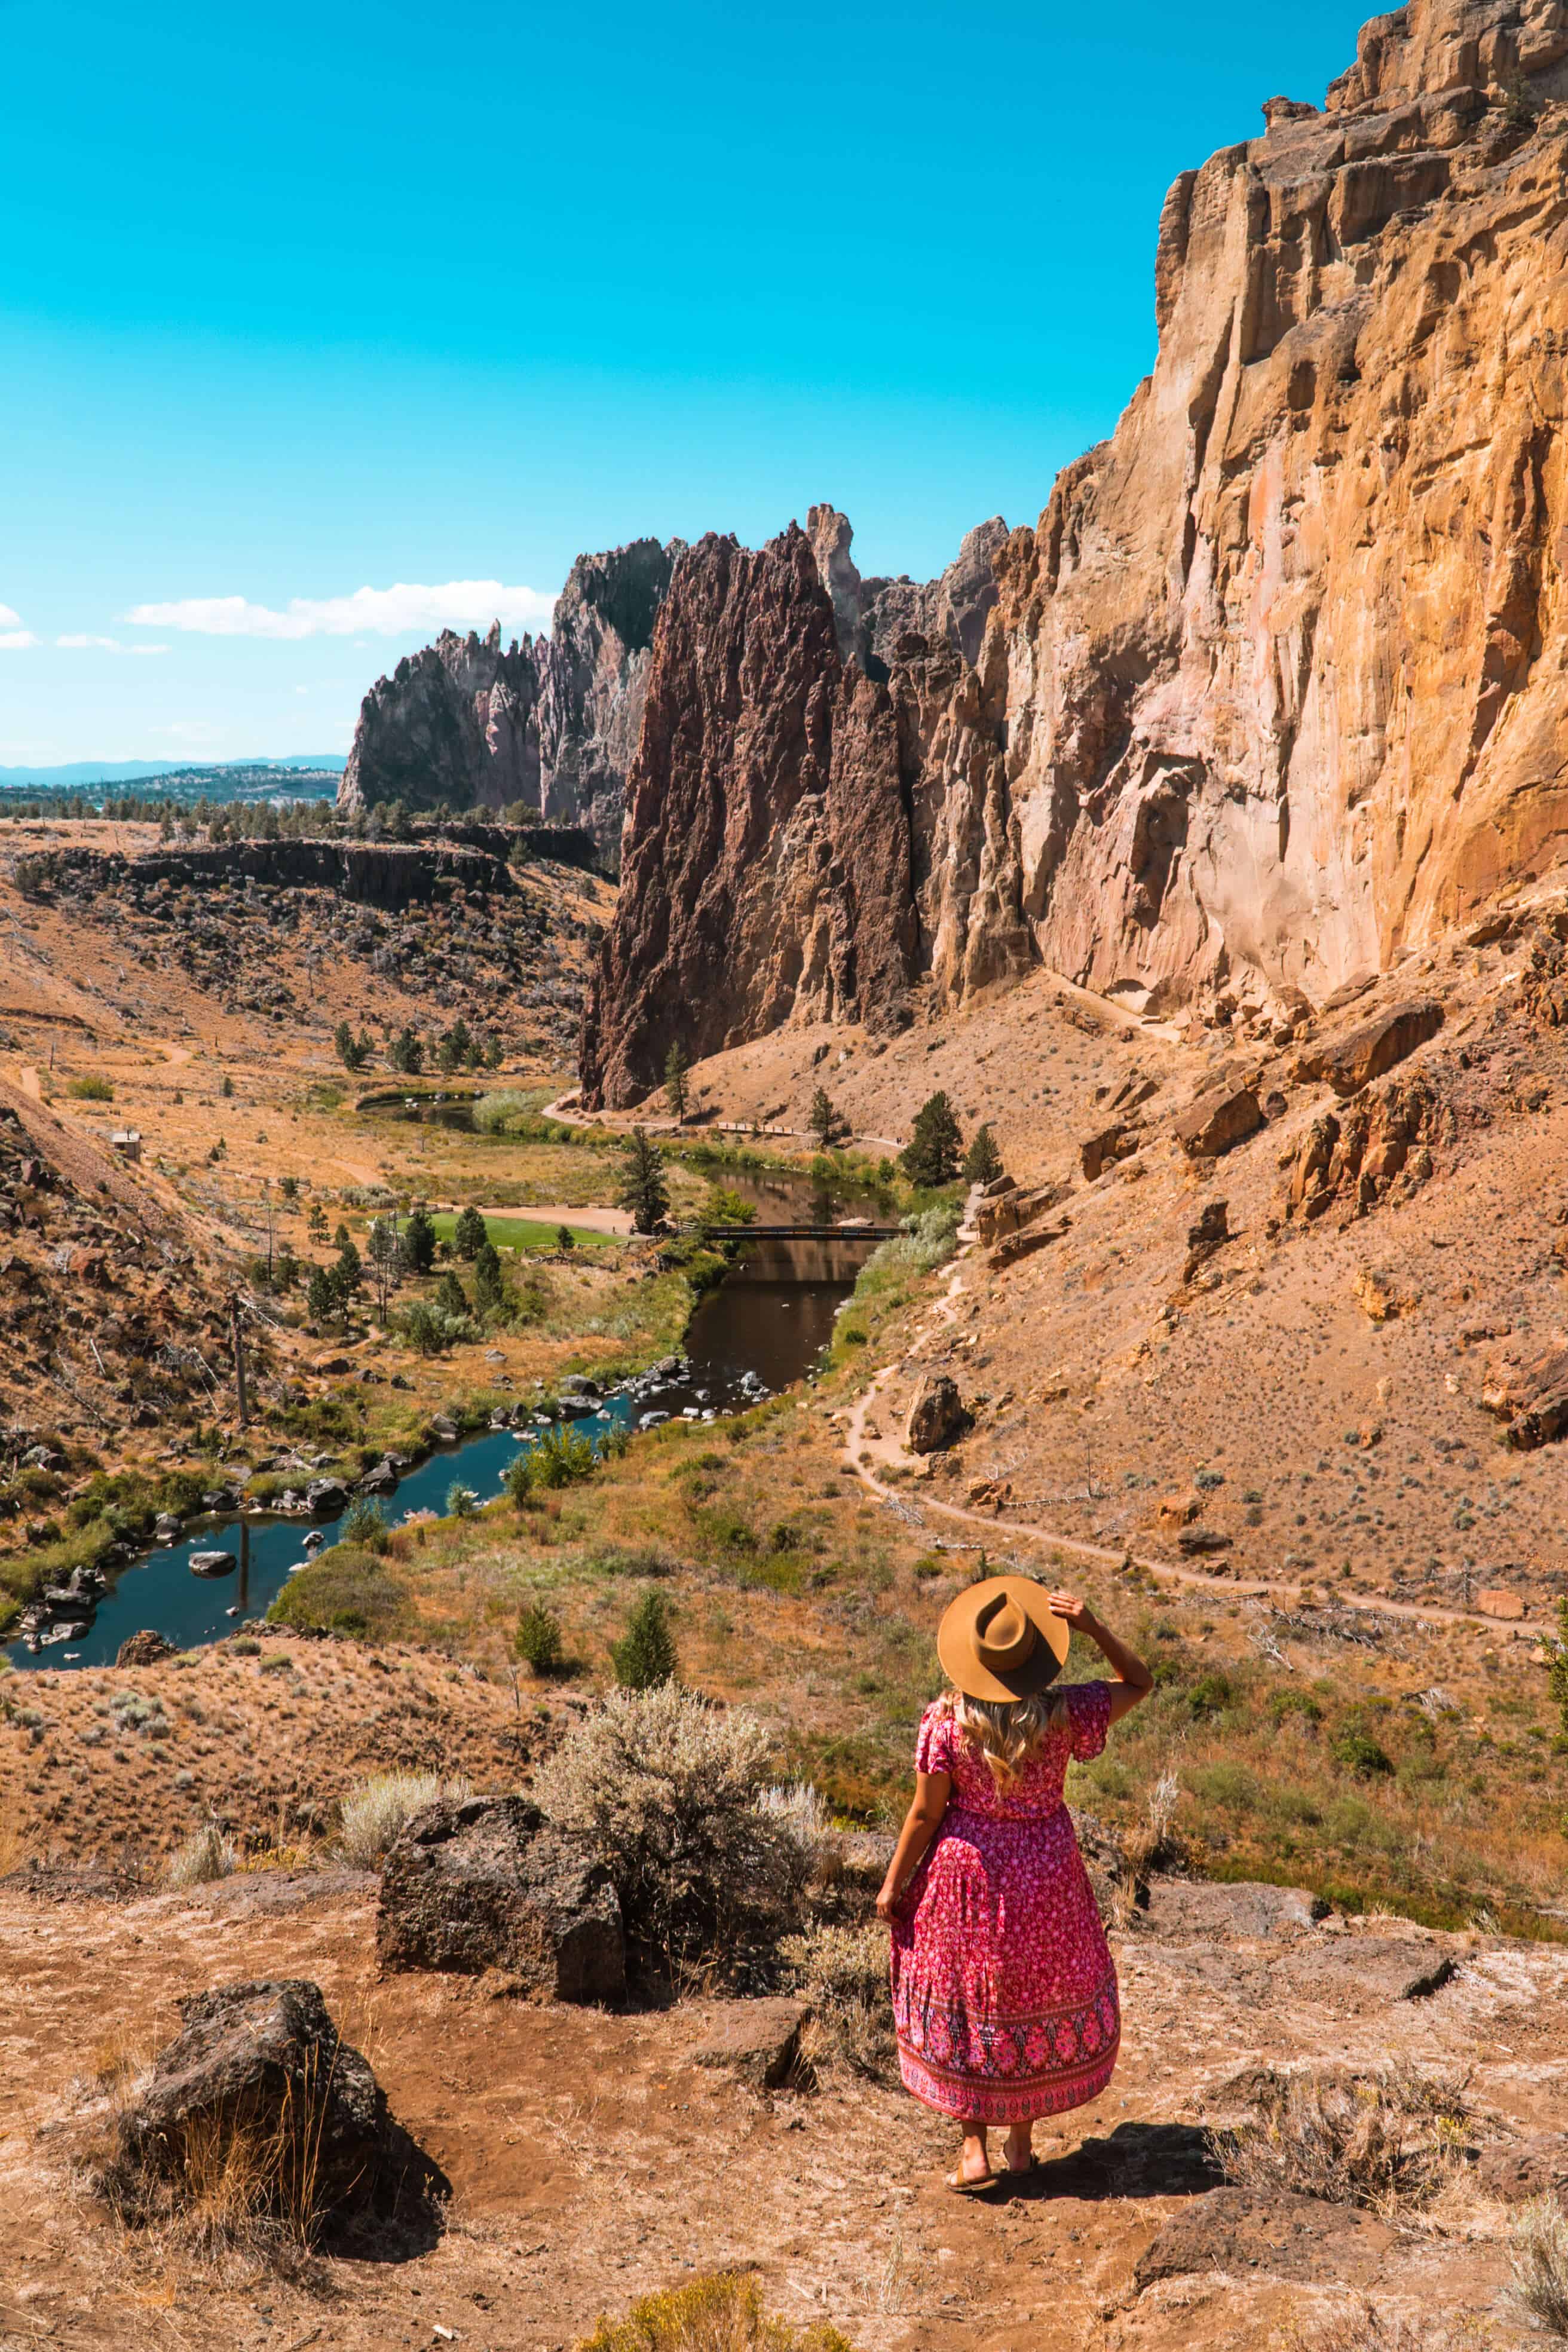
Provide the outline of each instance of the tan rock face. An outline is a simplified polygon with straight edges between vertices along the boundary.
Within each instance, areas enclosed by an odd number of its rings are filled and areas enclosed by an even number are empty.
[[[911,921],[877,986],[928,978],[939,1006],[1038,961],[1142,1008],[1227,998],[1279,1034],[1305,997],[1317,1003],[1558,858],[1567,822],[1568,605],[1558,593],[1568,396],[1568,228],[1560,202],[1568,147],[1568,7],[1560,0],[1415,0],[1371,24],[1324,110],[1271,100],[1263,132],[1178,178],[1163,210],[1155,272],[1160,354],[1110,439],[1064,471],[1036,529],[976,534],[941,583],[859,582],[841,516],[819,508],[792,562],[816,575],[830,641],[822,669],[858,716],[828,762],[866,829],[885,810],[884,877],[901,870],[907,826]],[[722,695],[707,691],[700,724],[705,758],[736,781],[736,831],[791,888],[735,897],[726,950],[746,974],[723,1016],[704,1007],[700,1028],[740,1036],[803,1013],[868,1011],[877,989],[827,979],[858,925],[822,814],[826,739],[797,726],[792,751],[752,698],[788,656],[742,631]],[[601,999],[600,1031],[656,933],[683,929],[688,902],[637,892],[623,912]],[[626,855],[669,862],[645,831],[670,803],[668,725],[643,741],[644,803]],[[584,1072],[618,1102],[642,1061],[596,1045]],[[747,773],[749,740],[773,739],[774,806]],[[678,631],[652,667],[685,658]]]

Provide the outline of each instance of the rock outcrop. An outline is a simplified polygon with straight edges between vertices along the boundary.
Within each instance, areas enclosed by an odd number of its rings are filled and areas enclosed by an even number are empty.
[[[606,1868],[545,1823],[538,1809],[515,1798],[477,1798],[459,1802],[441,1801],[414,1815],[390,1851],[384,1866],[377,1933],[379,1964],[389,1971],[432,1970],[473,1975],[496,1969],[515,1979],[521,1990],[541,1998],[585,2002],[614,1999],[626,1990],[626,1952],[621,1911]]]
[[[604,554],[578,557],[554,610],[551,635],[502,646],[499,624],[483,638],[444,631],[433,646],[403,659],[366,694],[338,794],[338,808],[353,814],[397,800],[407,809],[533,806],[551,823],[586,827],[612,865],[618,856],[626,777],[637,742],[655,620],[682,543],[645,539]]]
[[[1556,0],[1415,0],[1364,28],[1356,62],[1317,107],[1270,100],[1262,132],[1179,176],[1163,210],[1155,274],[1159,358],[1110,439],[1064,471],[1034,530],[984,529],[931,588],[858,578],[843,518],[824,508],[758,556],[710,539],[679,561],[653,653],[624,854],[629,887],[607,947],[582,1056],[587,1099],[626,1105],[651,1084],[672,1037],[700,1053],[794,1018],[896,1022],[920,985],[936,1007],[1039,961],[1140,1008],[1206,1007],[1275,1019],[1366,976],[1560,856],[1567,814],[1568,627],[1555,582],[1568,499],[1559,426],[1568,403],[1568,222],[1560,197],[1568,147],[1568,5]],[[702,856],[668,837],[701,806]],[[875,913],[861,906],[865,870],[878,874]]]

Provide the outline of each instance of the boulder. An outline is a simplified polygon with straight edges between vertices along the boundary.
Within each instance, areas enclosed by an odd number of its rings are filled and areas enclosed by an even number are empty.
[[[1503,1588],[1489,1588],[1479,1591],[1476,1595],[1476,1607],[1480,1613],[1504,1621],[1521,1621],[1525,1616],[1525,1603],[1521,1595]]]
[[[1047,1246],[1064,1235],[1069,1226],[1065,1223],[1052,1227],[1037,1227],[1015,1233],[1001,1241],[988,1255],[987,1265],[992,1271],[1002,1271]]]
[[[1205,1204],[1196,1223],[1189,1228],[1187,1235],[1187,1254],[1184,1273],[1184,1283],[1190,1283],[1201,1266],[1232,1238],[1228,1227],[1228,1202],[1221,1199]]]
[[[1200,1097],[1173,1124],[1174,1136],[1189,1158],[1217,1158],[1254,1134],[1265,1124],[1256,1091],[1250,1086],[1215,1090]]]
[[[1157,1511],[1158,1521],[1163,1527],[1182,1528],[1189,1526],[1199,1517],[1203,1508],[1203,1496],[1196,1489],[1190,1489],[1169,1495],[1161,1500]]]
[[[959,1441],[973,1424],[973,1416],[963,1404],[955,1382],[947,1375],[927,1374],[917,1387],[910,1407],[906,1430],[906,1448],[916,1454],[927,1454],[944,1450]]]
[[[615,1999],[626,1990],[626,1950],[621,1911],[607,1869],[578,1844],[549,1826],[538,1808],[514,1797],[479,1797],[458,1802],[441,1801],[415,1814],[389,1852],[383,1871],[376,1942],[381,1966],[390,1971],[432,1970],[468,1975],[500,1969],[521,1979],[533,1998],[587,2002]]]
[[[811,2013],[808,2003],[781,1997],[717,2004],[705,2021],[703,2039],[692,2053],[693,2064],[727,2072],[755,2091],[776,2088],[787,2079],[798,2057],[802,2032]]]
[[[1130,1156],[1138,1149],[1139,1136],[1120,1120],[1081,1141],[1079,1146],[1081,1171],[1086,1181],[1092,1182],[1113,1162]]]
[[[368,1496],[389,1494],[395,1491],[398,1483],[398,1474],[391,1463],[384,1459],[363,1475],[357,1483],[356,1492]]]
[[[1252,2280],[1264,2276],[1300,2282],[1331,2280],[1347,2285],[1370,2284],[1394,2242],[1391,2228],[1355,2209],[1283,2190],[1272,2194],[1228,2186],[1194,2198],[1157,2225],[1154,2237],[1136,2264],[1132,2278],[1140,2294],[1163,2279],[1217,2272]]]
[[[154,1630],[143,1629],[132,1634],[118,1649],[115,1663],[120,1669],[152,1665],[175,1654],[175,1646]]]
[[[343,1480],[334,1477],[311,1480],[306,1490],[306,1504],[312,1512],[323,1513],[342,1509],[348,1502],[348,1489]]]
[[[341,2039],[317,1985],[306,1979],[240,1982],[187,1998],[179,2004],[183,2029],[159,2055],[147,2080],[118,2122],[120,2160],[141,2184],[179,2183],[193,2141],[207,2146],[244,2132],[265,2145],[282,2137],[297,2144],[300,2161],[314,2166],[318,2208],[323,2211],[364,2197],[381,2168],[392,2135],[385,2098],[367,2061]]]
[[[1521,1374],[1516,1413],[1506,1433],[1506,1443],[1514,1450],[1532,1450],[1561,1438],[1568,1428],[1568,1349],[1555,1349],[1540,1357]]]
[[[1476,2179],[1482,2191],[1507,2204],[1524,2204],[1541,2197],[1568,2201],[1568,2132],[1540,2135],[1489,2147],[1480,2158]]]
[[[1398,1064],[1441,1030],[1444,1021],[1443,1008],[1434,998],[1402,1002],[1357,1026],[1338,1042],[1299,1056],[1297,1068],[1302,1077],[1325,1079],[1342,1097],[1352,1095]]]

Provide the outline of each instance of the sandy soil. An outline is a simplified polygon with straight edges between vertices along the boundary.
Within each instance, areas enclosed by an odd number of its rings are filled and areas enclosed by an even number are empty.
[[[555,2352],[640,2294],[721,2265],[755,2265],[774,2307],[797,2319],[830,2314],[864,2352],[1175,2352],[1178,2347],[1253,2347],[1362,2290],[1431,2332],[1465,2319],[1499,2348],[1526,2340],[1503,2310],[1505,2215],[1463,2186],[1413,2228],[1330,2206],[1257,2208],[1215,2184],[1198,2128],[1248,2063],[1284,2057],[1375,2066],[1396,2055],[1439,2073],[1471,2067],[1478,2142],[1544,2126],[1560,2104],[1568,2011],[1568,1955],[1490,1939],[1442,1939],[1397,1926],[1296,1927],[1269,1895],[1160,1883],[1149,1917],[1116,1941],[1128,2018],[1123,2063],[1100,2101],[1040,2131],[1045,2170],[999,2205],[965,2204],[940,2188],[948,2128],[895,2091],[830,2074],[817,2089],[759,2095],[690,2063],[713,2018],[707,2004],[621,2016],[484,2000],[468,1981],[374,1975],[374,1882],[279,1874],[122,1905],[55,1902],[0,1888],[0,1965],[11,1993],[0,2056],[0,2342],[80,2347],[390,2346],[451,2340],[500,2352]],[[114,2054],[147,2052],[170,2032],[181,1993],[226,1980],[302,1972],[319,1980],[343,2027],[371,2055],[398,2116],[454,2183],[450,2227],[433,2252],[397,2263],[331,2263],[314,2292],[271,2277],[204,2275],[166,2248],[129,2239],[71,2192],[47,2127],[70,2109],[72,2081]],[[1458,1975],[1429,1999],[1400,1999],[1403,1987],[1451,1953]]]

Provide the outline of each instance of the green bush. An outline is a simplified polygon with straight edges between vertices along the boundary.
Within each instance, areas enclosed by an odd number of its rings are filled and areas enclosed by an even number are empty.
[[[1232,1705],[1235,1695],[1229,1679],[1222,1671],[1213,1670],[1200,1678],[1187,1692],[1187,1703],[1191,1713],[1197,1717],[1217,1717]]]
[[[475,1491],[461,1482],[454,1482],[448,1489],[446,1507],[447,1516],[462,1520],[475,1517],[479,1507],[479,1498]]]
[[[517,1656],[542,1676],[557,1672],[562,1663],[563,1642],[563,1627],[558,1617],[541,1601],[533,1601],[521,1612],[516,1633],[514,1645]]]
[[[525,1457],[531,1485],[554,1490],[584,1481],[592,1475],[596,1459],[592,1440],[584,1433],[564,1423],[546,1430]]]
[[[721,2273],[642,2298],[621,2323],[602,2317],[593,2335],[580,2341],[575,2352],[854,2352],[847,2339],[825,2322],[797,2329],[767,2315],[763,2309],[755,2279]]]
[[[678,1655],[667,1604],[662,1595],[651,1591],[643,1595],[634,1609],[623,1638],[612,1645],[611,1656],[616,1681],[624,1690],[641,1693],[675,1681],[678,1672]]]
[[[101,1075],[87,1074],[68,1081],[66,1089],[67,1095],[77,1099],[109,1102],[114,1099],[114,1088],[112,1083]]]
[[[1394,1762],[1380,1742],[1372,1735],[1363,1719],[1352,1715],[1345,1719],[1333,1738],[1331,1751],[1335,1759],[1348,1769],[1363,1777],[1391,1776],[1394,1770]]]
[[[374,1497],[361,1496],[351,1503],[339,1524],[338,1540],[378,1555],[385,1551],[390,1537],[390,1529],[381,1503]]]
[[[374,1554],[342,1542],[323,1551],[301,1572],[290,1578],[268,1612],[268,1622],[376,1642],[393,1639],[406,1627],[409,1615],[405,1588]]]

